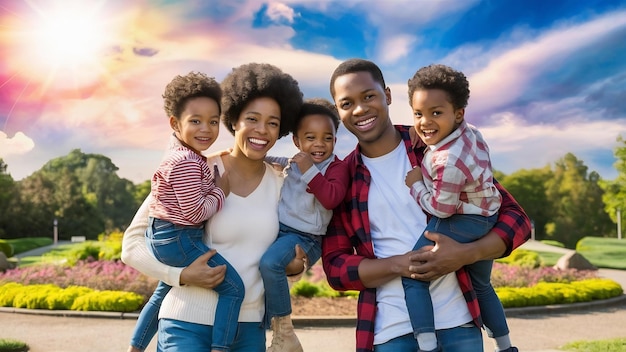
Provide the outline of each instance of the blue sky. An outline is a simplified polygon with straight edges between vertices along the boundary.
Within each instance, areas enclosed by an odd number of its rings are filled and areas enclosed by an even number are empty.
[[[306,97],[329,97],[328,82],[334,68],[345,59],[356,57],[369,59],[380,65],[393,95],[391,114],[393,122],[409,124],[413,121],[406,93],[406,82],[418,68],[433,63],[444,63],[464,72],[470,80],[471,95],[465,118],[481,130],[490,146],[494,168],[506,173],[547,166],[571,151],[605,179],[615,178],[613,150],[618,136],[626,136],[626,1],[501,1],[367,0],[319,1],[297,0],[275,1],[138,1],[16,0],[0,6],[0,49],[3,59],[0,63],[0,154],[14,179],[22,179],[43,166],[47,161],[75,149],[107,156],[120,168],[117,174],[138,183],[149,179],[162,156],[170,130],[162,108],[161,91],[173,76],[199,70],[221,80],[232,67],[249,62],[267,62],[278,66],[298,80]],[[356,140],[341,127],[336,152],[342,157],[355,147]],[[277,155],[292,155],[295,151],[290,138],[282,138],[271,153]],[[232,146],[232,138],[224,128],[211,151]]]

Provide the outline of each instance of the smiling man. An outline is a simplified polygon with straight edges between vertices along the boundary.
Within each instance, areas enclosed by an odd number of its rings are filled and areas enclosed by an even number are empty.
[[[356,339],[357,351],[415,351],[419,349],[413,335],[405,301],[401,277],[411,277],[432,282],[431,287],[437,339],[445,352],[471,352],[483,349],[482,335],[479,328],[482,324],[478,305],[468,275],[462,267],[480,260],[497,258],[510,253],[530,237],[530,223],[528,217],[507,191],[498,184],[503,200],[497,223],[489,233],[475,242],[462,244],[437,233],[431,233],[426,236],[435,242],[436,252],[431,246],[420,252],[410,250],[425,229],[427,216],[412,198],[404,182],[407,172],[421,165],[425,144],[413,146],[408,126],[393,126],[389,116],[391,94],[377,65],[369,61],[352,58],[339,65],[331,76],[330,90],[343,124],[358,140],[357,148],[343,160],[349,167],[352,183],[344,203],[335,209],[333,218],[323,241],[323,265],[330,285],[337,290],[360,290]]]

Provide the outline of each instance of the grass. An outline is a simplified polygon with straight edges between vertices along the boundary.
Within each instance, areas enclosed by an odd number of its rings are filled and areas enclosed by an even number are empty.
[[[30,347],[25,343],[17,340],[5,338],[0,338],[0,352],[24,352],[29,351]]]
[[[576,250],[594,265],[600,268],[606,268],[626,270],[626,247],[626,239],[591,237],[585,237],[578,242]]]
[[[569,343],[563,346],[560,350],[569,351],[592,352],[617,352],[626,351],[626,338],[619,338],[615,339],[604,340],[586,341],[577,341]]]
[[[53,242],[52,238],[42,237],[36,237],[32,238],[8,239],[4,240],[13,246],[14,251],[14,255],[18,254],[34,249],[52,244]]]
[[[29,256],[21,258],[19,262],[19,267],[26,267],[32,265],[41,264],[62,263],[67,260],[67,253],[72,250],[72,248],[80,244],[72,243],[74,244],[63,244],[51,249],[51,250],[40,256]]]

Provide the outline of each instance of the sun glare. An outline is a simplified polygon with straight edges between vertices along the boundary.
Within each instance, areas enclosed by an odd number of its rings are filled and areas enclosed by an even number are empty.
[[[87,81],[96,77],[103,69],[103,63],[107,54],[115,44],[115,29],[103,10],[104,1],[67,1],[49,0],[47,1],[28,1],[30,13],[14,22],[15,44],[17,51],[14,56],[20,60],[14,64],[19,67],[22,74],[27,73],[32,79],[39,80],[46,76],[49,82],[56,77],[71,78],[72,81]]]
[[[93,61],[104,48],[106,44],[106,37],[102,23],[94,20],[77,11],[71,11],[63,10],[56,13],[47,14],[40,25],[39,29],[33,32],[33,39],[35,43],[40,43],[37,50],[40,50],[42,56],[52,61],[55,65],[76,66]]]

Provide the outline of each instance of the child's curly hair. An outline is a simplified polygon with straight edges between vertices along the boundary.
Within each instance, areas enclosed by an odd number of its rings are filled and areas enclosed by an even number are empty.
[[[339,120],[338,112],[336,106],[326,99],[322,98],[311,98],[305,100],[299,113],[294,125],[292,132],[295,136],[299,128],[302,120],[305,116],[317,114],[324,115],[328,116],[332,121],[336,132],[339,126],[340,118]]]
[[[222,91],[218,82],[212,77],[208,77],[206,74],[193,71],[184,76],[179,75],[175,77],[168,83],[162,96],[164,100],[164,109],[168,117],[173,116],[179,119],[189,99],[199,97],[206,97],[216,101],[221,112],[220,102],[222,95]]]
[[[411,102],[413,95],[416,90],[429,89],[440,89],[446,92],[450,98],[452,104],[455,109],[465,108],[467,106],[470,94],[469,83],[466,77],[462,72],[454,70],[450,67],[440,64],[434,64],[420,68],[412,78],[408,80],[408,92],[409,102]]]
[[[240,113],[247,104],[253,100],[262,97],[267,97],[275,100],[280,107],[281,119],[279,133],[279,138],[288,134],[292,129],[295,120],[303,103],[303,95],[296,80],[290,75],[283,72],[277,67],[269,64],[259,63],[248,63],[233,69],[224,79],[221,84],[223,93],[222,100],[222,121],[226,128],[234,135],[233,125],[238,121]]]

